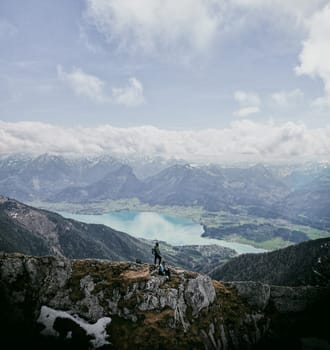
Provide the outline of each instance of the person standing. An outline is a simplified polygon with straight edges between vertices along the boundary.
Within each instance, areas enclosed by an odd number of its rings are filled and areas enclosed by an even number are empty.
[[[158,265],[160,265],[162,257],[161,256],[159,247],[159,243],[157,241],[153,249],[152,250],[152,251],[154,255],[154,264],[156,265],[158,260]]]

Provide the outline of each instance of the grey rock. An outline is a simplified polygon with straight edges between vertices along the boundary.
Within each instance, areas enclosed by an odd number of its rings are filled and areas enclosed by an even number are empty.
[[[189,280],[188,285],[185,292],[185,297],[189,306],[191,306],[193,312],[193,316],[197,316],[202,309],[208,307],[214,300],[216,295],[215,290],[210,277],[206,276],[199,275],[197,278]]]
[[[72,315],[76,314],[92,325],[100,319],[112,318],[111,328],[114,332],[119,331],[124,338],[117,340],[132,345],[141,340],[142,331],[144,335],[142,341],[144,347],[135,346],[138,350],[166,343],[171,349],[218,349],[225,350],[249,348],[260,341],[272,326],[271,317],[303,312],[309,306],[316,302],[320,296],[326,297],[329,292],[326,288],[307,287],[295,288],[272,286],[250,282],[221,283],[212,281],[210,277],[191,273],[182,270],[172,274],[170,281],[161,276],[151,274],[152,266],[93,260],[82,260],[78,261],[52,257],[34,257],[17,254],[8,254],[0,253],[0,283],[3,311],[3,315],[17,315],[18,323],[24,314],[24,325],[30,324],[34,328],[43,305]],[[116,342],[116,337],[106,333],[112,341]],[[121,350],[121,345],[117,342],[114,347]],[[28,302],[28,313],[24,308]],[[270,306],[273,314],[269,314]],[[155,331],[158,337],[153,337]]]
[[[269,285],[258,282],[247,281],[241,282],[229,282],[225,283],[225,285],[233,287],[237,290],[238,295],[245,299],[249,305],[259,310],[265,310],[269,302],[270,294],[270,289]]]
[[[309,306],[314,304],[318,300],[322,297],[326,298],[329,294],[329,289],[320,287],[321,288],[317,288],[310,286],[294,287],[276,286],[271,286],[271,291],[270,296],[273,304],[278,312],[283,313],[300,312],[304,310]]]

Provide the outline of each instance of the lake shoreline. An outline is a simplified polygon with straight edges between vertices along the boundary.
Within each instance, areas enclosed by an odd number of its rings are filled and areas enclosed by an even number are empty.
[[[210,212],[199,206],[188,206],[190,207],[177,206],[151,205],[143,202],[136,198],[128,198],[130,199],[104,200],[96,202],[81,203],[61,202],[44,202],[40,201],[28,202],[26,204],[39,208],[56,212],[60,211],[78,214],[84,214],[101,215],[110,212],[115,212],[119,213],[124,211],[147,212],[152,212],[179,217],[189,218],[195,223],[201,225],[205,225],[209,228],[217,229],[226,225],[239,229],[233,234],[223,238],[226,242],[246,244],[267,251],[271,251],[284,248],[297,242],[286,240],[277,235],[272,236],[268,239],[263,238],[257,240],[249,239],[244,235],[240,235],[240,229],[245,225],[254,225],[256,229],[256,234],[260,234],[260,238],[264,236],[263,226],[266,225],[272,226],[275,232],[282,229],[290,231],[301,231],[311,240],[319,238],[329,237],[329,232],[320,230],[312,227],[297,224],[281,219],[274,219],[248,215],[240,210],[240,208],[235,209],[239,212],[224,211]]]
[[[184,217],[177,215],[176,216],[167,214],[150,211],[131,211],[124,209],[105,213],[81,214],[59,211],[57,212],[64,217],[88,223],[103,224],[119,231],[127,233],[137,238],[141,238],[155,240],[162,240],[174,246],[195,245],[210,245],[215,244],[221,246],[230,248],[234,250],[239,254],[250,253],[261,253],[267,251],[248,244],[244,244],[239,242],[232,242],[210,238],[203,237],[203,226],[199,223],[194,222],[191,218]]]

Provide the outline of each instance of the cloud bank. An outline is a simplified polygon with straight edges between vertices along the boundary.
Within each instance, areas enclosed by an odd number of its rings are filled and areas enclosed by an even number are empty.
[[[160,156],[166,158],[183,159],[194,162],[250,161],[267,161],[330,160],[330,125],[324,128],[316,129],[309,129],[304,125],[290,122],[279,125],[271,123],[259,123],[247,120],[234,121],[228,128],[183,131],[165,130],[150,126],[146,126],[126,128],[118,128],[108,125],[91,128],[84,128],[80,127],[68,128],[37,122],[22,122],[12,123],[0,121],[0,154],[7,154],[21,152],[39,154],[46,152],[71,156],[110,154],[119,157],[151,157]]]

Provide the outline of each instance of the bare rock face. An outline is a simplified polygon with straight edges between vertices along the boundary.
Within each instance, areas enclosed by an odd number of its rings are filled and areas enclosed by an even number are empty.
[[[17,254],[9,254],[1,253],[0,258],[0,306],[2,311],[0,327],[8,341],[14,342],[13,348],[19,344],[47,347],[56,344],[56,348],[72,348],[79,345],[79,349],[191,349],[251,349],[267,337],[271,324],[269,308],[278,314],[296,311],[302,311],[307,304],[303,304],[304,295],[309,295],[310,304],[316,297],[312,290],[295,292],[302,296],[299,305],[290,309],[290,297],[295,298],[294,289],[288,290],[255,283],[231,283],[224,284],[210,279],[210,277],[182,270],[173,270],[170,279],[158,275],[153,266],[126,262],[111,262],[104,260],[70,260],[59,257],[35,257]]]
[[[247,281],[249,282],[233,282],[225,283],[225,285],[235,287],[239,296],[240,296],[250,305],[262,311],[266,308],[269,302],[270,296],[270,285],[264,284],[257,282]]]
[[[185,293],[186,300],[188,301],[192,308],[192,315],[197,316],[202,309],[207,307],[212,304],[216,296],[215,288],[212,284],[211,278],[207,276],[197,276],[195,279],[189,280]]]
[[[284,314],[302,312],[308,308],[311,307],[321,299],[326,299],[329,295],[329,288],[315,288],[311,286],[292,287],[282,286],[272,286],[270,292],[272,302],[274,307],[279,313]]]

